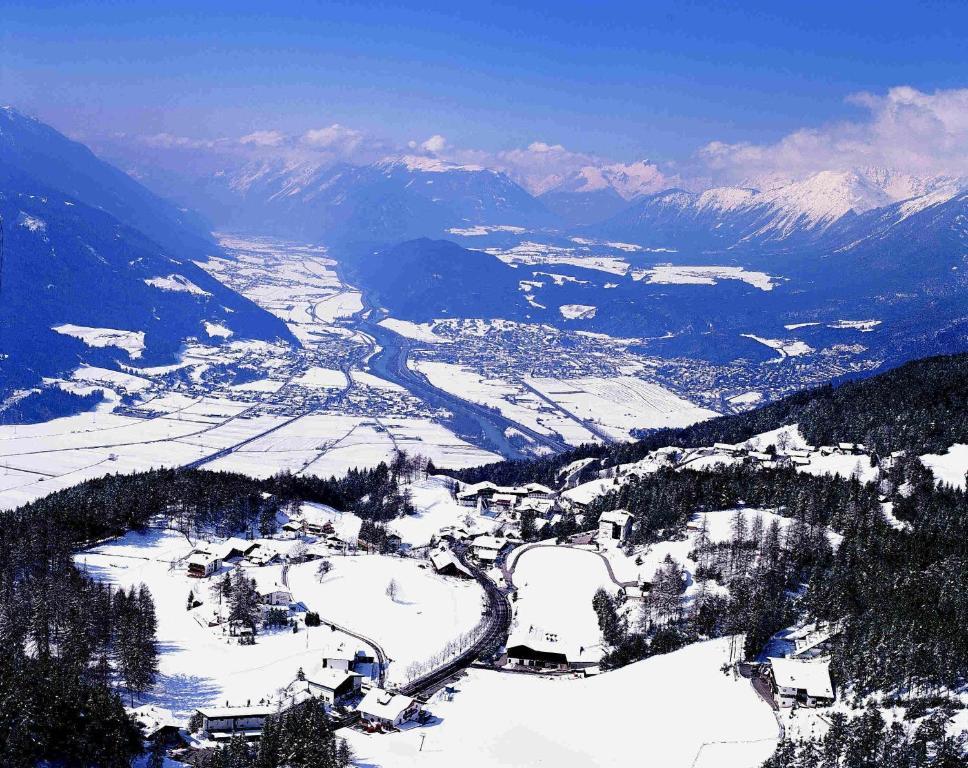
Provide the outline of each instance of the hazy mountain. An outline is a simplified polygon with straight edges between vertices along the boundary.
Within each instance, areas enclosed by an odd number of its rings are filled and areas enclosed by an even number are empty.
[[[504,174],[476,166],[456,165],[424,157],[406,156],[363,166],[283,161],[261,161],[249,164],[237,172],[223,175],[221,181],[237,200],[234,211],[225,206],[220,226],[241,231],[249,230],[328,242],[344,241],[390,243],[422,236],[442,236],[450,229],[481,225],[546,226],[557,221],[547,208]]]
[[[624,210],[630,201],[640,196],[656,192],[669,185],[656,166],[644,160],[627,165],[617,164],[598,166],[586,166],[567,176],[554,186],[541,194],[538,198],[568,225],[586,225],[602,221]]]

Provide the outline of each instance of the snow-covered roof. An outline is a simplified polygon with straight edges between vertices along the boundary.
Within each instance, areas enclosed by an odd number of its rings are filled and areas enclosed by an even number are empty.
[[[265,717],[276,713],[278,708],[274,705],[255,705],[257,706],[219,707],[201,707],[197,710],[205,717],[211,719],[235,718],[250,717]]]
[[[348,680],[355,677],[362,677],[358,673],[341,670],[333,667],[324,667],[312,673],[306,680],[312,685],[329,690],[334,691],[344,684]]]
[[[539,483],[533,482],[525,485],[525,489],[530,492],[537,493],[541,493],[552,494],[553,490]]]
[[[608,522],[623,526],[633,517],[628,511],[619,509],[617,510],[612,510],[602,513],[599,519],[602,522]]]
[[[453,553],[446,549],[433,552],[429,557],[434,568],[439,571],[452,563],[455,568],[469,576],[473,574],[457,560]]]
[[[135,708],[126,708],[127,713],[134,719],[143,734],[148,738],[162,728],[168,726],[177,727],[173,711],[152,705],[145,705]]]
[[[507,540],[485,534],[477,537],[473,541],[473,546],[478,549],[494,550],[499,551],[507,544]]]
[[[380,688],[372,688],[363,698],[357,708],[357,712],[392,721],[396,720],[402,713],[412,706],[414,699],[399,693],[392,693]]]
[[[196,552],[191,554],[188,560],[188,565],[199,565],[204,567],[211,563],[218,561],[220,558],[215,555],[203,552]]]
[[[829,661],[802,661],[790,658],[779,657],[770,659],[776,684],[781,687],[805,690],[809,696],[828,698],[834,698],[833,690],[829,670]]]

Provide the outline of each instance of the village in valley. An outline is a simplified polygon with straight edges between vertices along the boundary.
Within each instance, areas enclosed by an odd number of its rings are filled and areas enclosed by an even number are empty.
[[[627,677],[633,668],[602,667],[611,640],[600,614],[602,600],[627,625],[663,621],[691,610],[695,602],[728,589],[703,573],[704,562],[740,530],[787,530],[791,520],[765,508],[710,509],[693,515],[685,529],[647,543],[637,543],[634,517],[620,508],[601,512],[593,529],[584,521],[596,499],[634,478],[657,472],[742,465],[874,479],[899,456],[873,458],[862,444],[809,447],[793,426],[738,443],[696,449],[662,448],[631,464],[607,466],[597,459],[578,460],[560,470],[555,488],[534,482],[518,486],[459,482],[420,457],[397,456],[407,511],[378,527],[349,511],[311,502],[267,503],[273,516],[246,530],[196,529],[181,519],[161,516],[147,529],[79,551],[75,562],[89,573],[122,589],[144,582],[157,598],[160,683],[131,701],[131,711],[150,743],[163,743],[171,756],[185,761],[231,739],[259,740],[266,720],[312,698],[321,703],[356,754],[406,765],[452,738],[466,738],[467,725],[499,702],[485,700],[505,686],[541,702],[568,690],[568,700],[586,690],[590,704],[609,691],[596,680]],[[731,639],[706,640],[701,663],[692,662],[686,678],[717,688],[717,702],[737,707],[727,727],[743,736],[731,747],[710,748],[708,728],[697,742],[677,740],[676,749],[694,750],[702,766],[718,755],[768,755],[783,731],[813,735],[830,723],[820,713],[838,702],[830,671],[829,643],[840,630],[837,624],[791,626],[771,638],[755,661],[746,661]],[[828,529],[829,545],[836,547],[841,537]]]

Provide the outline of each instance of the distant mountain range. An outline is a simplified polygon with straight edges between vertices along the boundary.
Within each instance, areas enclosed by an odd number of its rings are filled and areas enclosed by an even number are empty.
[[[650,163],[585,168],[557,180],[537,198],[503,172],[420,156],[402,156],[363,166],[268,159],[204,174],[197,184],[182,184],[180,199],[196,202],[213,226],[229,230],[330,244],[359,283],[399,318],[421,320],[445,316],[500,317],[647,339],[649,354],[758,362],[777,355],[766,341],[801,340],[816,356],[860,348],[872,360],[895,360],[968,347],[968,193],[964,179],[915,177],[881,169],[826,171],[796,180],[769,180],[705,190],[659,189],[667,182]],[[54,130],[11,110],[0,111],[0,206],[8,235],[0,320],[19,331],[3,338],[5,391],[85,361],[125,359],[130,353],[84,331],[51,331],[63,325],[145,333],[142,360],[168,359],[186,337],[207,337],[209,324],[252,338],[290,337],[283,323],[207,276],[192,263],[218,251],[201,217],[166,201]],[[505,263],[482,249],[513,246],[530,240],[587,254],[596,248],[628,263],[628,272],[618,275],[574,263],[545,268]],[[711,280],[652,279],[650,271],[663,264],[754,269],[764,276]],[[853,339],[837,321],[880,321]]]
[[[81,363],[114,366],[116,362],[170,362],[186,338],[210,339],[209,329],[245,338],[292,338],[285,324],[212,278],[192,262],[221,252],[199,220],[148,191],[121,171],[96,158],[89,150],[42,124],[11,109],[0,109],[0,212],[4,228],[4,256],[0,311],[0,401],[13,390],[38,385],[43,377],[66,373]]]
[[[958,197],[968,184],[965,180],[946,178],[919,179],[876,169],[862,171],[823,171],[801,180],[784,182],[762,189],[743,187],[714,188],[698,193],[675,189],[638,197],[630,206],[587,229],[599,236],[627,239],[646,247],[696,251],[766,248],[791,249],[801,245],[845,246],[855,239],[862,239],[887,223],[896,223],[924,209],[938,206]]]

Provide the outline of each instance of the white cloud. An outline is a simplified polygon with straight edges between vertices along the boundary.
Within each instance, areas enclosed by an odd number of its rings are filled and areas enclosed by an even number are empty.
[[[141,142],[152,147],[164,149],[202,149],[214,147],[216,142],[209,140],[198,139],[176,135],[165,132],[140,137]]]
[[[446,138],[439,134],[435,134],[420,144],[419,148],[424,151],[433,154],[439,154],[445,150],[448,146]]]
[[[346,153],[350,153],[359,147],[364,138],[363,132],[335,123],[326,127],[306,131],[300,139],[303,143],[314,148]]]
[[[259,130],[246,135],[239,139],[239,143],[246,146],[265,147],[274,147],[282,145],[286,140],[286,136],[282,132],[275,130]]]
[[[699,150],[697,158],[718,180],[728,182],[777,177],[797,178],[823,170],[845,170],[870,167],[882,167],[920,176],[968,176],[968,89],[939,90],[930,94],[904,85],[891,89],[882,95],[859,93],[848,97],[848,101],[868,111],[864,119],[834,123],[817,128],[802,128],[771,144],[711,142]]]

